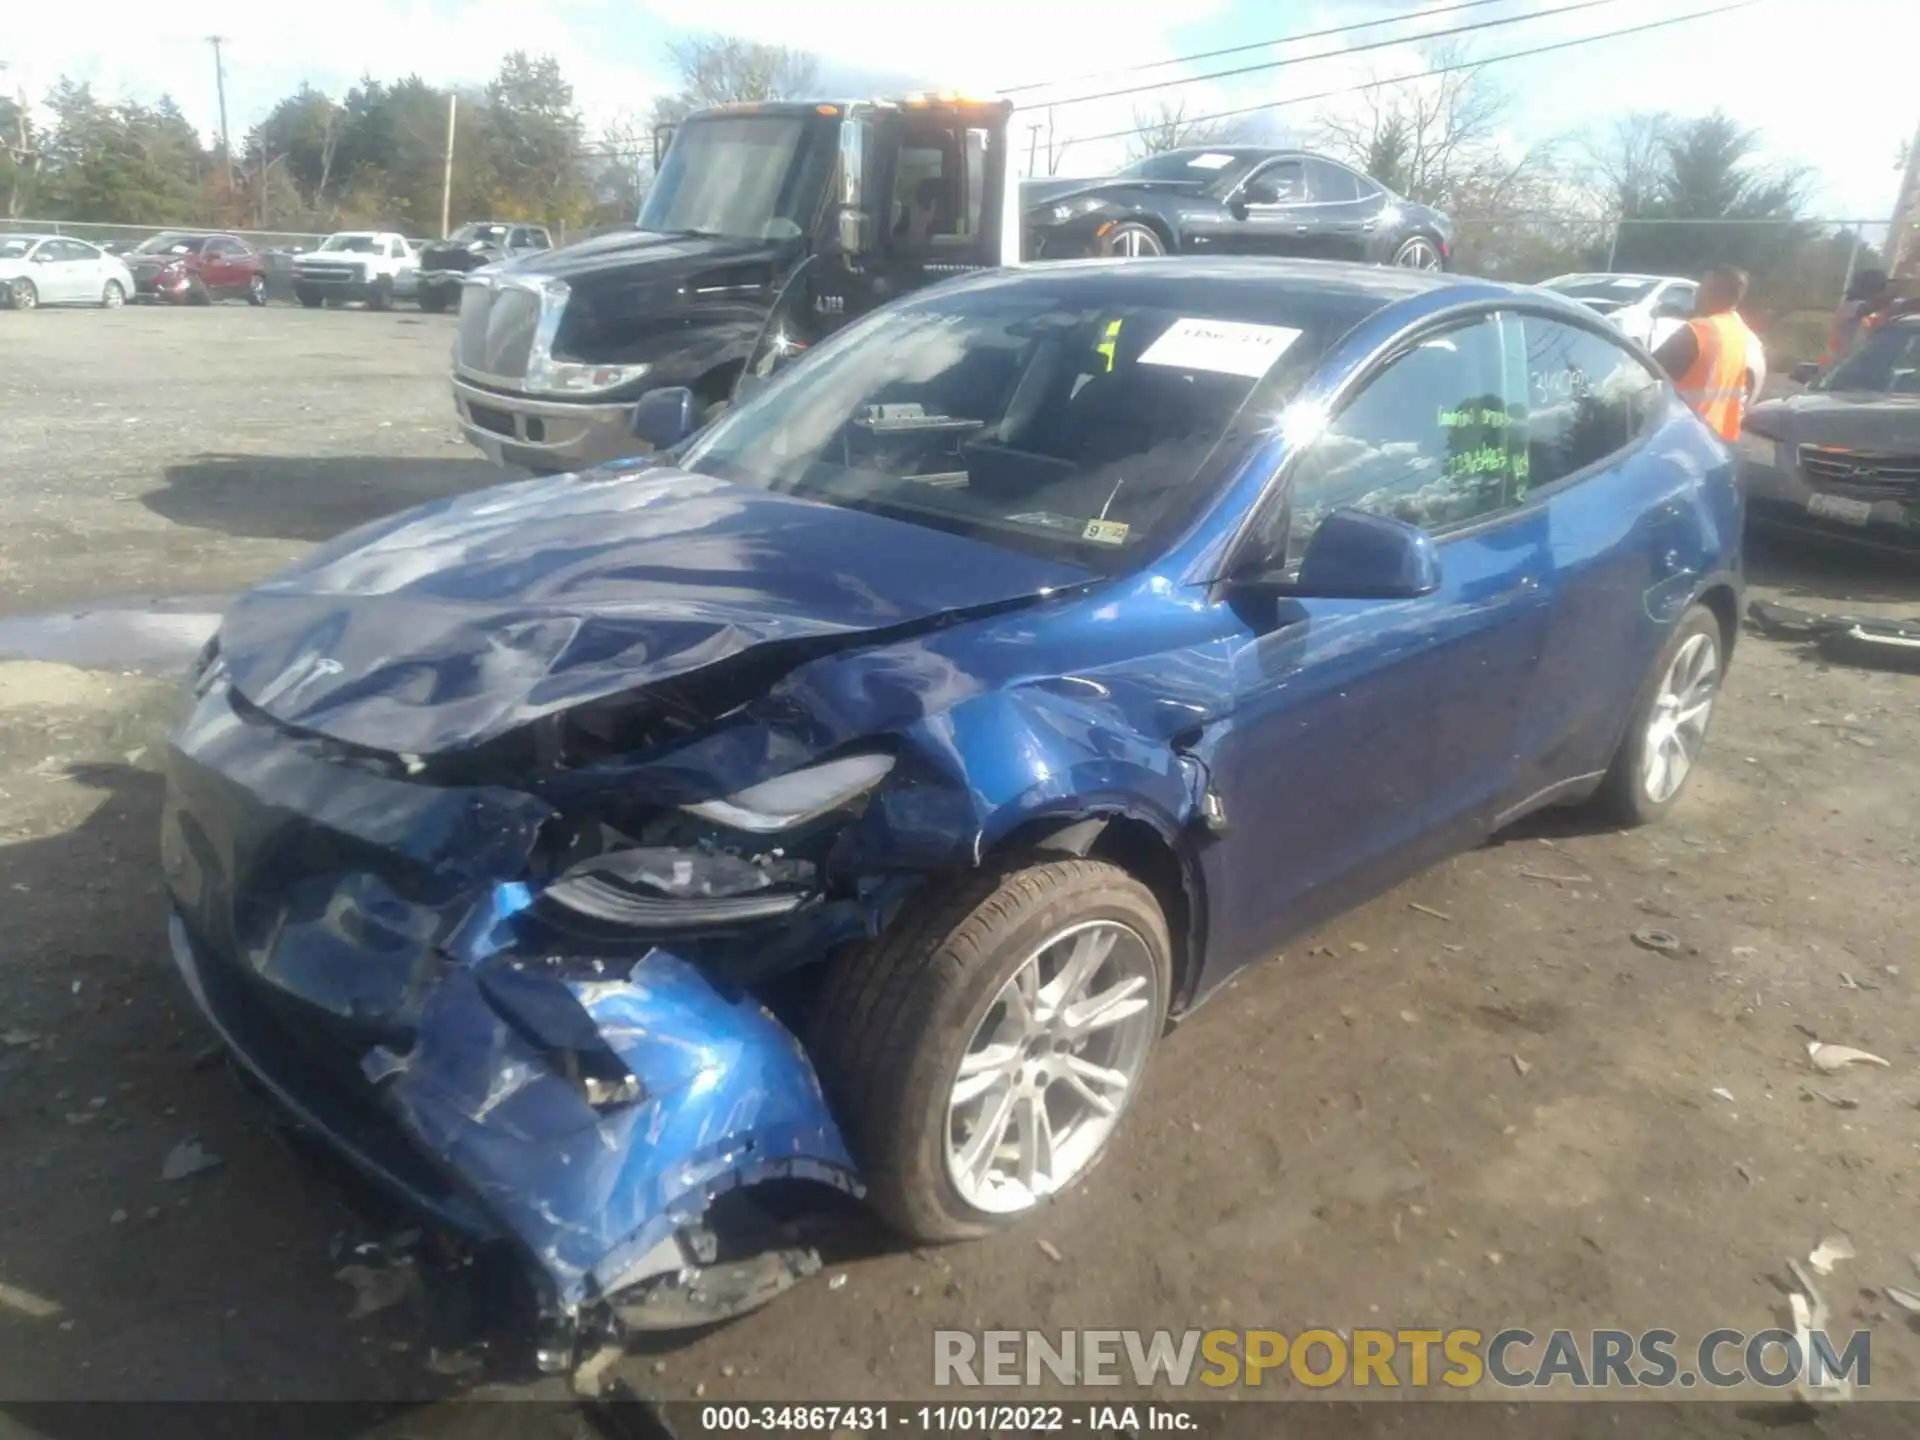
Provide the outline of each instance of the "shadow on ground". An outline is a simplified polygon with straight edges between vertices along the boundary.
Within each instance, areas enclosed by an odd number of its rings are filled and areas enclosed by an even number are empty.
[[[477,456],[439,459],[362,456],[320,457],[257,456],[214,453],[166,468],[163,487],[142,497],[143,505],[173,523],[245,537],[320,542],[367,522],[422,503],[519,478],[519,472],[506,471]]]

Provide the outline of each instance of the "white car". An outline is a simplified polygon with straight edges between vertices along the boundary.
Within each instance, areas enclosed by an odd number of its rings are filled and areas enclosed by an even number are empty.
[[[298,302],[308,308],[318,308],[331,299],[337,304],[359,299],[375,310],[389,308],[396,293],[409,293],[417,277],[418,255],[411,243],[399,233],[354,231],[330,234],[317,249],[295,256],[292,282]]]
[[[1649,350],[1655,350],[1692,316],[1697,297],[1698,283],[1681,277],[1603,273],[1568,274],[1542,282],[1542,288],[1553,290],[1607,318],[1616,328]],[[1764,348],[1749,326],[1748,394],[1758,396],[1767,376]]]
[[[135,291],[131,273],[121,260],[84,241],[70,237],[30,234],[0,234],[0,304],[23,311],[44,304],[81,304],[112,308],[120,308]]]

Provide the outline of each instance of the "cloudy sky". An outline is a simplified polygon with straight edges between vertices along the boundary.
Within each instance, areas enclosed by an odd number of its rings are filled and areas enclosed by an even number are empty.
[[[37,94],[61,74],[92,82],[100,94],[151,100],[165,91],[211,136],[218,121],[208,30],[224,33],[230,119],[236,137],[302,80],[337,93],[365,74],[387,79],[413,72],[434,83],[482,82],[512,47],[555,55],[592,120],[644,111],[651,94],[672,84],[664,47],[694,27],[811,49],[823,57],[823,81],[859,85],[914,78],[944,87],[990,89],[1073,81],[1018,94],[1023,104],[1278,60],[1292,62],[1276,69],[1051,110],[1056,144],[1075,136],[1060,173],[1096,173],[1122,156],[1125,142],[1085,140],[1130,126],[1134,110],[1167,98],[1197,115],[1301,97],[1421,70],[1420,52],[1410,46],[1352,49],[1471,23],[1528,17],[1462,37],[1484,59],[1728,4],[1728,0],[1491,0],[1436,16],[1439,0],[1182,0],[1157,7],[1139,0],[969,0],[957,5],[878,0],[434,0],[265,0],[208,9],[103,0],[83,25],[63,5],[18,4],[0,33],[0,84]],[[1508,124],[1517,143],[1573,132],[1632,109],[1663,108],[1691,115],[1719,108],[1763,132],[1772,157],[1813,167],[1818,211],[1831,218],[1883,218],[1894,205],[1897,150],[1920,116],[1890,54],[1910,0],[1752,0],[1726,14],[1494,65],[1487,72],[1514,96]],[[1075,78],[1382,17],[1397,24],[1107,79]],[[1271,110],[1271,125],[1302,136],[1326,99]]]

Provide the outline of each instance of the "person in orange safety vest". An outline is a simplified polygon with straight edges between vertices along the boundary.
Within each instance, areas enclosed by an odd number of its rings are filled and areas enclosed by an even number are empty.
[[[1673,380],[1683,399],[1722,439],[1730,443],[1738,439],[1747,401],[1748,353],[1751,333],[1735,309],[1744,298],[1748,279],[1742,270],[1718,265],[1704,274],[1698,291],[1694,316],[1661,345],[1653,357]]]

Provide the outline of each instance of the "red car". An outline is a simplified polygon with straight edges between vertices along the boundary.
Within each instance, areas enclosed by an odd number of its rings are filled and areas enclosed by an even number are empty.
[[[207,304],[220,299],[245,297],[252,305],[265,305],[267,296],[266,262],[263,256],[233,235],[213,233],[165,232],[146,241],[122,257],[133,274],[137,299]]]

